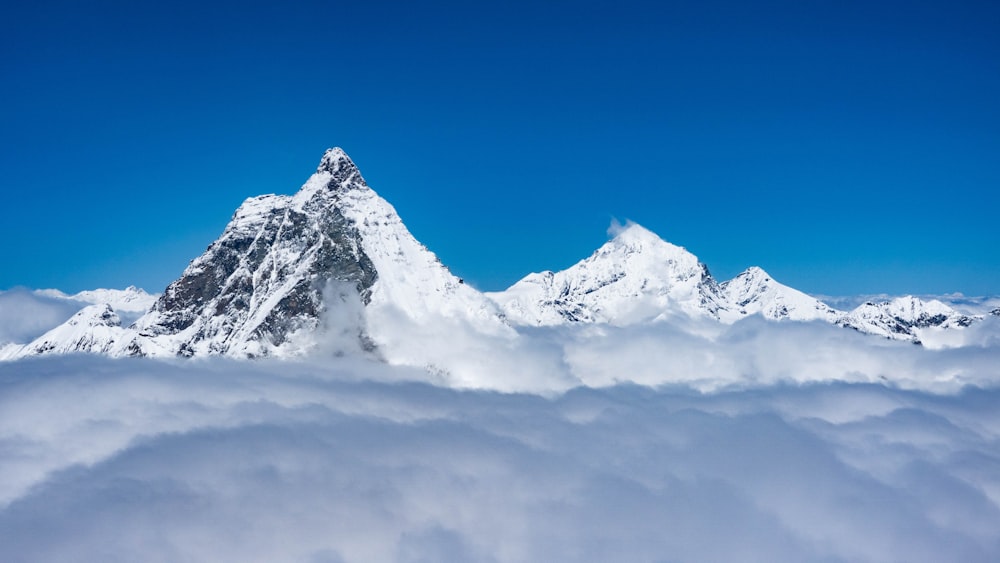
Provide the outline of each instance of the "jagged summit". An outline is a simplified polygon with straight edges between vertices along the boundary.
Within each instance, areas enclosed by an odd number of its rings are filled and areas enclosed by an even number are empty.
[[[333,147],[325,150],[316,172],[326,171],[332,173],[334,169],[339,169],[341,164],[345,164],[356,169],[348,154],[340,147]]]
[[[308,335],[316,331],[329,307],[338,305],[323,297],[332,287],[353,289],[364,306],[381,310],[389,308],[418,323],[429,314],[475,317],[485,324],[500,325],[499,315],[492,303],[457,280],[434,255],[412,237],[393,207],[368,187],[356,166],[341,148],[326,150],[316,171],[294,196],[262,196],[245,202],[221,237],[166,291],[151,315],[136,324],[146,335],[182,335],[183,344],[167,346],[168,351],[178,346],[181,354],[269,355],[291,353],[308,346]],[[359,328],[360,338],[367,344],[379,342],[379,327]]]
[[[294,195],[265,195],[249,198],[238,208],[222,234],[167,287],[147,312],[128,328],[100,324],[96,342],[74,337],[80,351],[100,350],[111,355],[166,356],[224,355],[245,357],[300,355],[317,346],[316,339],[331,317],[356,324],[350,330],[360,348],[370,350],[388,344],[388,323],[366,323],[373,316],[390,317],[395,323],[408,322],[419,325],[436,315],[463,320],[484,331],[508,331],[495,304],[456,278],[427,249],[413,238],[392,206],[368,187],[355,165],[341,148],[326,150],[316,171]],[[356,314],[364,307],[370,314]]]
[[[326,173],[330,175],[332,180],[328,185],[331,187],[336,186],[340,187],[353,184],[362,185],[366,185],[357,167],[344,150],[338,147],[326,149],[316,170],[316,174]]]

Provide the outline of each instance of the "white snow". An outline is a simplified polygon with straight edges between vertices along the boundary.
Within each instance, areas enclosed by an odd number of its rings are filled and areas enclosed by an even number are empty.
[[[748,315],[758,314],[768,319],[802,321],[821,320],[834,323],[840,313],[819,300],[804,293],[774,281],[762,268],[752,266],[732,279],[720,285],[728,307],[723,310],[723,320],[733,322]]]

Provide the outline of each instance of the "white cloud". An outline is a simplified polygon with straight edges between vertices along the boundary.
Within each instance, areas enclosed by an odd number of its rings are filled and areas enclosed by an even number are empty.
[[[324,360],[323,365],[214,361],[164,362],[67,357],[0,364],[0,560],[121,561],[231,560],[250,561],[708,561],[993,561],[1000,553],[1000,390],[972,388],[945,395],[864,383],[798,384],[775,375],[856,350],[851,339],[774,367],[763,361],[800,341],[752,324],[717,337],[734,355],[712,360],[725,378],[756,368],[757,386],[702,393],[688,386],[579,388],[548,396],[453,389],[410,381],[424,372],[345,358]],[[645,361],[672,373],[692,372],[707,362],[699,341],[683,341],[689,348],[672,361],[667,350],[652,350]],[[593,360],[594,379],[612,381],[611,361],[572,348],[568,365],[575,370]],[[908,347],[888,347],[889,360],[861,359],[854,366],[910,370]],[[619,365],[619,380],[635,379],[629,369],[653,379],[654,367],[637,361]],[[935,353],[927,374],[953,363],[977,361]],[[642,335],[611,333],[610,339],[633,338],[643,350]],[[596,344],[581,333],[575,342]]]
[[[304,362],[198,360],[174,362],[70,356],[0,363],[0,560],[121,561],[231,560],[292,561],[754,561],[988,561],[1000,559],[1000,321],[991,317],[961,332],[961,347],[936,349],[889,341],[821,323],[770,322],[751,317],[730,326],[687,319],[633,327],[593,325],[485,335],[459,320],[445,318],[417,327],[387,307],[366,319],[352,293],[330,288],[346,305],[326,316],[318,354]],[[374,321],[393,359],[419,367],[401,367],[361,359],[357,334]],[[6,304],[26,319],[39,297],[8,292]]]
[[[50,297],[26,289],[17,288],[0,292],[0,345],[11,342],[23,344],[53,328],[66,320],[82,308],[85,304],[67,299]]]
[[[626,219],[627,220],[623,223],[615,217],[613,217],[609,226],[607,230],[607,235],[610,237],[615,237],[621,233],[629,227],[635,224],[633,221]]]
[[[454,387],[490,389],[508,392],[558,393],[580,385],[601,387],[624,383],[691,386],[703,391],[776,384],[842,381],[859,382],[883,382],[900,387],[952,393],[967,385],[990,386],[1000,383],[1000,318],[991,317],[964,330],[955,330],[961,347],[933,349],[906,342],[892,341],[821,322],[774,322],[751,316],[731,325],[680,317],[667,322],[620,327],[602,324],[520,329],[519,335],[485,335],[458,320],[443,318],[427,325],[413,326],[404,316],[385,309],[368,321],[382,327],[378,339],[389,362],[404,365],[429,367],[436,376],[425,380]]]

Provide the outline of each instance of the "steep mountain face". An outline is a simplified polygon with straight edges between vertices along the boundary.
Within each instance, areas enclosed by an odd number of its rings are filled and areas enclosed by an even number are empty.
[[[310,199],[269,195],[249,199],[239,208],[221,236],[168,287],[149,313],[135,323],[140,335],[128,352],[139,355],[179,354],[185,356],[216,354],[255,356],[271,355],[289,343],[297,332],[316,330],[323,307],[323,291],[335,280],[353,286],[363,301],[369,301],[377,272],[361,246],[360,233],[336,205],[322,205],[320,195],[332,201],[352,189],[367,189],[353,165],[341,154],[327,153],[316,174],[324,185]]]
[[[937,300],[924,301],[913,296],[907,296],[881,302],[866,302],[838,319],[837,324],[869,334],[873,334],[896,340],[907,340],[919,342],[921,329],[933,327],[944,329],[964,328],[973,323],[978,317],[964,315]]]
[[[138,355],[203,355],[222,354],[248,357],[297,354],[308,347],[328,308],[343,306],[345,288],[369,308],[392,310],[419,324],[431,314],[475,319],[479,324],[501,331],[503,326],[496,307],[476,291],[464,285],[409,233],[393,207],[367,186],[356,166],[340,148],[326,151],[316,172],[294,196],[265,195],[245,201],[222,235],[170,285],[148,314],[134,324],[140,335],[125,352]],[[379,327],[358,326],[356,334],[363,349],[372,350],[381,338]]]
[[[641,226],[632,223],[589,257],[563,271],[555,273],[550,271],[528,275],[505,291],[488,294],[503,310],[507,318],[516,324],[530,326],[548,326],[576,322],[597,322],[623,325],[652,320],[669,311],[677,311],[687,315],[719,318],[719,311],[724,305],[717,286],[704,264],[683,248],[668,243]]]
[[[94,331],[96,340],[90,344],[70,335],[63,346],[27,345],[16,356],[55,352],[96,351],[117,356],[186,356],[225,355],[243,357],[300,355],[316,345],[315,337],[328,315],[357,324],[352,328],[359,348],[371,351],[386,337],[387,326],[366,326],[366,315],[354,314],[360,306],[420,325],[433,317],[461,319],[486,332],[501,333],[509,329],[493,303],[451,274],[434,255],[413,238],[392,206],[368,187],[355,165],[340,148],[327,150],[315,172],[294,196],[266,195],[245,200],[220,237],[186,268],[181,277],[169,285],[147,313],[126,329]],[[354,311],[348,316],[336,314],[341,307]]]

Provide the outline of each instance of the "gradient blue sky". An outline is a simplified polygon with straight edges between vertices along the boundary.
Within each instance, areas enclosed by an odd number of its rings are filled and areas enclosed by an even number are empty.
[[[721,280],[758,264],[782,282],[814,294],[1000,292],[1000,2],[506,2],[502,3],[258,2],[56,2],[6,3],[0,13],[0,175],[4,210],[0,228],[0,286],[56,287],[68,291],[133,284],[158,292],[217,236],[243,198],[264,193],[292,193],[306,180],[327,146],[345,147],[375,189],[394,204],[413,233],[457,273],[482,289],[501,289],[530,271],[565,268],[603,244],[611,217],[634,220],[698,255]]]

